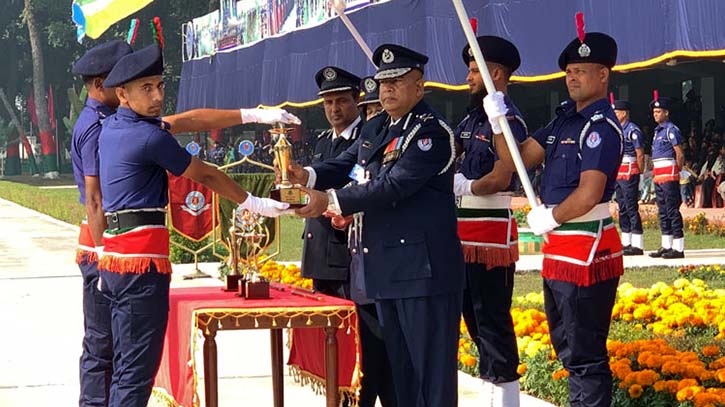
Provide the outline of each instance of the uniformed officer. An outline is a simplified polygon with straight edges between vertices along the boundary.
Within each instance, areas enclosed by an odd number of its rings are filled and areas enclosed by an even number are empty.
[[[527,217],[530,228],[538,235],[545,235],[543,268],[545,307],[552,343],[559,358],[569,373],[569,398],[572,406],[607,406],[611,404],[612,378],[606,346],[611,314],[619,278],[623,273],[622,246],[607,205],[615,190],[617,172],[622,155],[622,131],[606,95],[611,68],[616,64],[617,43],[607,34],[591,32],[581,35],[570,42],[559,57],[559,67],[566,72],[566,83],[570,97],[556,109],[556,117],[545,127],[539,130],[521,146],[522,157],[527,168],[544,161],[540,199],[544,205],[533,208]],[[490,121],[496,120],[507,111],[501,93],[484,98],[484,107]],[[500,148],[499,154],[508,160],[508,155]]]
[[[296,212],[303,217],[316,217],[326,211],[345,216],[363,212],[354,237],[361,243],[365,294],[375,300],[384,340],[392,368],[397,400],[399,406],[455,406],[457,401],[457,346],[463,284],[463,257],[456,231],[455,204],[452,189],[455,151],[452,131],[442,118],[423,101],[423,69],[428,57],[401,46],[386,43],[375,50],[373,58],[378,70],[375,76],[380,82],[380,98],[386,112],[375,117],[364,126],[361,137],[353,146],[336,158],[294,172],[298,182],[311,186],[309,204]],[[348,178],[349,173],[359,184],[335,191],[333,186]]]
[[[325,114],[331,128],[321,133],[317,138],[311,163],[317,163],[335,157],[352,145],[359,135],[362,121],[358,114],[357,105],[360,91],[359,86],[360,78],[340,68],[328,66],[319,70],[314,77],[319,89],[318,95],[322,97]],[[349,278],[350,256],[346,231],[334,229],[329,218],[321,216],[305,220],[303,237],[304,241],[301,264],[301,273],[304,278],[312,278],[314,290],[341,298],[350,298],[349,289]],[[341,188],[348,182],[345,181],[335,186]]]
[[[80,367],[80,381],[81,387],[80,406],[107,406],[108,387],[110,383],[112,356],[112,343],[109,301],[96,289],[98,277],[97,264],[98,252],[102,250],[101,240],[106,223],[102,207],[102,193],[99,182],[98,137],[101,130],[101,120],[114,113],[119,103],[114,88],[104,88],[103,81],[118,60],[132,51],[131,47],[121,40],[114,40],[91,48],[73,65],[72,72],[82,77],[88,93],[88,97],[76,123],[71,144],[71,153],[75,180],[80,193],[80,202],[86,206],[87,219],[81,225],[78,248],[76,257],[84,279],[84,320],[85,332]],[[171,133],[177,133],[206,130],[241,124],[243,116],[247,112],[246,121],[252,120],[249,113],[255,114],[256,109],[229,110],[209,109],[198,109],[162,118],[172,124]],[[281,110],[263,111],[270,116],[269,120],[272,124],[287,113]]]
[[[379,98],[379,84],[377,80],[376,81],[373,75],[362,79],[361,84],[361,89],[365,92],[363,98],[358,104],[361,109],[361,115],[365,120],[369,120],[374,116],[381,112],[383,108]]]
[[[466,271],[466,288],[463,299],[463,315],[469,332],[479,351],[479,370],[484,386],[484,401],[487,405],[514,407],[519,405],[518,349],[510,309],[513,290],[515,263],[519,257],[517,241],[517,226],[510,207],[513,168],[505,161],[498,160],[493,138],[494,133],[483,108],[482,102],[486,92],[478,66],[472,55],[470,45],[466,45],[462,52],[463,60],[469,70],[467,78],[471,95],[469,112],[455,130],[457,150],[461,153],[460,171],[454,177],[454,192],[460,197],[458,213],[458,233],[463,246]],[[516,140],[523,143],[527,136],[527,127],[518,109],[506,94],[509,77],[521,64],[519,52],[511,42],[497,36],[481,36],[476,39],[483,54],[496,89],[504,94],[509,124]]]
[[[643,255],[643,231],[641,219],[638,208],[640,174],[644,167],[644,156],[642,144],[642,133],[639,127],[630,120],[631,105],[628,101],[616,100],[612,106],[623,131],[623,155],[617,176],[617,188],[615,194],[619,208],[619,221],[624,255]]]
[[[684,237],[682,216],[679,209],[682,202],[679,190],[680,169],[684,168],[684,155],[681,145],[683,141],[680,130],[669,118],[670,111],[673,107],[673,100],[666,97],[656,97],[649,105],[656,123],[652,146],[652,154],[655,190],[661,233],[661,247],[655,252],[649,253],[650,257],[660,257],[668,259],[684,258]]]
[[[169,125],[160,119],[164,95],[163,60],[160,48],[154,45],[127,55],[118,61],[103,83],[103,87],[114,89],[121,103],[117,111],[104,121],[99,140],[100,182],[108,227],[103,235],[104,252],[99,261],[101,291],[111,299],[112,331],[114,342],[113,372],[109,398],[109,407],[146,407],[160,360],[168,314],[168,298],[171,267],[169,260],[169,234],[165,224],[164,208],[168,202],[168,183],[166,171],[193,179],[207,186],[226,198],[240,203],[239,208],[269,216],[279,216],[289,205],[248,194],[222,172],[186,152],[168,132]]]

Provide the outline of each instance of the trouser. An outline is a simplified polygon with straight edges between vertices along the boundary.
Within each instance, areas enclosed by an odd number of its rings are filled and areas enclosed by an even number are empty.
[[[630,180],[621,180],[617,181],[616,199],[619,207],[619,220],[621,231],[624,233],[643,234],[641,218],[638,209],[639,184],[640,174],[630,176]]]
[[[346,280],[333,280],[313,279],[313,289],[323,294],[346,299],[350,299],[350,291],[349,282]]]
[[[80,361],[80,391],[79,406],[84,407],[107,406],[112,374],[113,346],[111,323],[111,312],[110,301],[98,290],[98,282],[99,274],[96,261],[88,262],[85,256],[79,265],[83,279],[83,296],[84,336],[82,345],[83,349]]]
[[[666,183],[655,184],[655,189],[660,227],[662,235],[669,235],[676,239],[684,237],[683,230],[683,220],[679,209],[681,204],[681,197],[679,189],[679,182],[675,181],[665,182]]]
[[[114,343],[114,364],[109,401],[109,407],[146,407],[151,394],[154,379],[160,363],[168,317],[170,274],[159,274],[153,265],[147,273],[121,273],[100,271],[103,292],[111,298],[111,312]]]
[[[382,330],[377,315],[376,304],[369,304],[357,305],[358,322],[362,356],[362,372],[361,387],[359,395],[359,407],[375,407],[378,396],[383,407],[393,407],[397,406],[391,367],[383,338]]]
[[[488,270],[484,264],[466,263],[466,287],[463,297],[463,314],[469,333],[476,344],[480,355],[479,364],[479,371],[482,379],[496,384],[518,380],[520,376],[517,372],[519,361],[517,345],[512,318],[510,312],[514,282],[514,272],[515,268],[513,264],[508,267],[499,267]]]
[[[550,279],[544,279],[544,291],[545,309],[550,330],[552,344],[569,375],[569,398],[572,407],[581,407],[588,406],[607,407],[611,406],[612,380],[606,344],[619,277],[585,287]]]
[[[457,293],[402,299],[377,300],[376,303],[386,348],[390,360],[398,405],[408,407],[453,407],[457,405],[457,356],[462,293]]]

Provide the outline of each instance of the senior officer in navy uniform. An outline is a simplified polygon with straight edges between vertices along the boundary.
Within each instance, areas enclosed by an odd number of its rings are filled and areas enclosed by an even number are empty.
[[[616,100],[612,106],[623,130],[623,155],[617,177],[617,188],[615,194],[619,209],[619,219],[624,255],[643,255],[643,231],[641,219],[638,209],[639,186],[640,174],[644,167],[644,156],[642,142],[642,133],[639,127],[630,120],[631,105],[628,101]]]
[[[319,90],[318,95],[322,97],[325,114],[331,128],[318,135],[311,163],[317,163],[337,156],[351,146],[359,136],[362,121],[359,116],[357,106],[360,90],[360,78],[355,75],[337,67],[327,66],[318,71],[315,78]],[[330,218],[320,216],[305,220],[301,266],[302,278],[312,278],[314,289],[328,295],[344,298],[350,298],[349,289],[349,278],[350,256],[346,230],[333,229]],[[348,181],[335,185],[342,188]]]
[[[656,123],[655,131],[652,143],[652,154],[655,190],[661,234],[661,247],[655,252],[650,253],[649,257],[660,257],[668,259],[684,258],[684,237],[682,216],[680,212],[681,198],[679,187],[680,171],[684,166],[684,153],[681,146],[683,141],[680,130],[669,118],[670,111],[673,107],[674,101],[670,98],[656,96],[649,105]]]
[[[460,154],[460,168],[454,179],[454,193],[460,197],[458,215],[458,233],[463,246],[466,271],[466,288],[463,299],[463,315],[469,332],[479,351],[479,374],[483,381],[483,402],[495,406],[518,406],[520,394],[517,369],[519,362],[517,343],[510,311],[514,280],[515,263],[518,259],[517,226],[510,210],[513,168],[505,161],[499,160],[493,140],[494,132],[483,109],[483,98],[486,92],[478,66],[468,44],[462,50],[463,60],[469,70],[467,77],[471,95],[469,112],[454,131],[457,149]],[[479,36],[477,40],[496,88],[506,95],[510,76],[519,66],[521,61],[518,49],[510,42],[497,36]],[[509,97],[504,98],[508,111],[507,117],[512,131],[518,142],[524,142],[527,136],[527,128],[521,114]]]
[[[361,212],[361,221],[355,231],[362,251],[365,295],[375,301],[385,344],[391,363],[397,400],[399,406],[455,406],[457,402],[457,348],[463,284],[463,257],[456,231],[455,203],[452,189],[455,152],[452,131],[442,118],[423,101],[423,70],[428,57],[401,46],[386,43],[375,50],[373,58],[378,70],[375,76],[380,82],[380,98],[386,113],[375,117],[364,126],[361,138],[349,149],[338,157],[295,172],[298,181],[316,189],[306,189],[310,195],[310,203],[296,212],[303,217],[316,217],[326,211],[345,216]],[[347,178],[350,174],[359,184],[336,190],[331,188]]]
[[[109,399],[110,407],[146,407],[150,395],[155,375],[159,365],[168,315],[171,265],[168,259],[169,234],[165,224],[165,207],[168,202],[168,188],[167,171],[199,182],[231,200],[241,203],[238,210],[244,209],[267,216],[279,216],[289,205],[248,194],[224,173],[190,155],[168,132],[169,124],[160,119],[164,95],[163,60],[160,47],[154,45],[127,55],[118,61],[103,83],[104,88],[114,88],[121,104],[117,111],[104,121],[99,140],[100,182],[108,227],[103,235],[104,252],[99,261],[101,291],[110,298],[114,347],[113,371]]]
[[[606,96],[610,72],[616,61],[617,46],[613,38],[604,33],[582,33],[583,40],[576,38],[568,44],[559,57],[559,66],[566,74],[566,83],[570,97],[556,109],[556,117],[545,127],[539,130],[521,146],[522,157],[527,168],[544,161],[541,195],[542,205],[532,209],[527,218],[530,227],[537,235],[546,235],[543,266],[545,310],[550,329],[551,340],[558,357],[569,373],[569,398],[572,406],[607,406],[611,404],[612,380],[606,343],[619,277],[623,274],[622,245],[607,206],[615,190],[616,177],[622,154],[622,129]],[[501,94],[484,98],[484,107],[490,120],[496,120],[507,111]],[[498,153],[505,159],[511,159],[501,148]],[[497,143],[504,137],[497,135]]]
[[[362,79],[361,84],[361,89],[365,92],[363,98],[358,104],[361,110],[361,116],[365,121],[369,120],[383,110],[382,104],[380,103],[379,92],[379,83],[373,76],[369,76]]]

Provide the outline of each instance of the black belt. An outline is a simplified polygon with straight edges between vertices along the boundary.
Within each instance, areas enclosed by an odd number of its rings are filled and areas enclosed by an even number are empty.
[[[117,212],[106,214],[106,220],[108,225],[108,229],[118,229],[134,227],[146,225],[165,225],[166,215],[164,212],[156,211],[138,211],[136,212],[125,212],[119,213]]]

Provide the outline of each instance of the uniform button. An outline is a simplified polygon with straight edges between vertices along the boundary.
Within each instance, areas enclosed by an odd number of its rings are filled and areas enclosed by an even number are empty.
[[[400,243],[403,244],[405,244],[405,239],[400,239]]]
[[[308,233],[307,235],[307,239],[312,239],[313,236],[312,233]]]
[[[369,252],[368,248],[364,247],[366,248],[363,248],[363,253],[367,254]]]
[[[366,160],[361,160],[361,164],[365,164],[366,162]]]
[[[355,248],[353,248],[352,251],[353,254],[357,254],[357,249]]]

